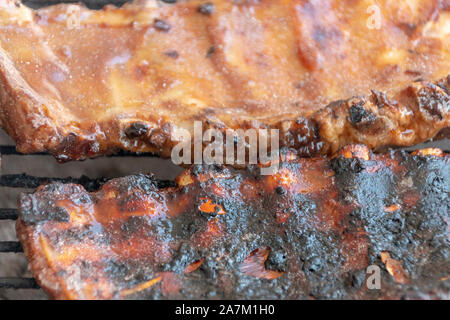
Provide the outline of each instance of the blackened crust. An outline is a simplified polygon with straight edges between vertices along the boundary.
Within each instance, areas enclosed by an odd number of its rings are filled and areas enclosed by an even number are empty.
[[[448,229],[450,203],[448,198],[450,177],[448,156],[437,151],[423,150],[415,155],[399,152],[375,156],[362,146],[349,146],[333,158],[299,159],[281,163],[279,172],[271,176],[261,176],[257,167],[245,171],[205,166],[194,167],[179,176],[177,187],[160,188],[151,177],[140,175],[111,180],[97,192],[89,193],[79,186],[55,184],[39,188],[35,193],[22,196],[19,202],[20,218],[17,224],[18,235],[30,262],[32,273],[51,297],[65,299],[114,299],[118,298],[161,299],[450,299]],[[367,268],[372,265],[380,268],[381,286],[379,290],[369,290]]]

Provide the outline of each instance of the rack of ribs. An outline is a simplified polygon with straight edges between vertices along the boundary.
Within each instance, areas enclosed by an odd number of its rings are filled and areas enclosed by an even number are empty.
[[[409,146],[432,138],[441,130],[449,127],[450,39],[450,4],[448,0],[382,1],[273,1],[179,1],[175,4],[165,4],[154,0],[136,1],[120,8],[108,6],[101,10],[92,10],[77,4],[63,4],[35,10],[27,8],[18,1],[6,0],[0,2],[0,124],[16,141],[18,150],[23,153],[50,152],[61,161],[87,158],[123,150],[135,152],[150,152],[167,158],[179,140],[178,133],[182,128],[192,133],[194,121],[202,121],[204,127],[222,130],[244,128],[279,128],[281,146],[295,149],[300,156],[331,155],[344,145],[361,142],[373,149],[383,146]]]
[[[18,235],[37,281],[51,297],[61,299],[125,299],[129,298],[172,299],[294,299],[326,298],[369,299],[429,298],[449,299],[449,189],[450,183],[449,156],[438,149],[423,149],[410,154],[400,151],[374,155],[366,146],[352,145],[344,148],[334,157],[297,158],[294,154],[285,154],[278,171],[272,175],[260,176],[258,165],[244,170],[216,166],[194,166],[180,175],[172,185],[162,187],[149,175],[136,175],[110,180],[97,191],[89,193],[80,185],[55,183],[39,187],[33,194],[22,194],[19,201]],[[367,268],[372,265],[379,268],[380,286],[376,291],[368,285]]]

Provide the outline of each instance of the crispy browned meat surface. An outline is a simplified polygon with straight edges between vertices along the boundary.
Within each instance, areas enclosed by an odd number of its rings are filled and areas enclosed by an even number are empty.
[[[206,7],[204,0],[182,1],[170,5],[154,1],[139,1],[119,9],[111,7],[96,11],[73,5],[60,5],[33,11],[14,1],[6,0],[0,2],[0,119],[2,127],[15,139],[20,152],[50,151],[61,160],[80,159],[112,152],[119,149],[154,152],[167,157],[176,141],[174,134],[180,128],[192,130],[194,119],[203,121],[204,127],[231,128],[271,127],[281,129],[281,145],[296,148],[301,155],[331,154],[347,143],[363,143],[372,148],[384,145],[411,145],[431,138],[441,129],[449,126],[450,22],[450,0],[380,1],[327,1],[271,1],[234,1],[216,0]]]
[[[161,188],[150,176],[138,175],[108,181],[98,192],[88,193],[79,185],[58,183],[42,186],[32,194],[23,194],[19,200],[20,216],[17,225],[17,231],[34,275],[52,298],[69,299],[152,298],[214,299],[219,298],[236,299],[269,298],[297,299],[310,298],[392,299],[407,298],[450,298],[449,223],[450,202],[448,197],[450,182],[449,157],[438,150],[424,150],[412,155],[400,152],[378,155],[371,154],[364,146],[348,146],[336,158],[293,159],[283,162],[277,174],[270,176],[260,176],[256,167],[244,171],[215,167],[193,167],[177,178],[177,185]],[[366,269],[370,264],[381,267],[381,290],[369,290],[366,285]]]

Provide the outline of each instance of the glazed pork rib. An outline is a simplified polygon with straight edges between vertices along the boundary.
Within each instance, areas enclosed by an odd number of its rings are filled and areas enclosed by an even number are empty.
[[[205,128],[275,128],[280,129],[280,145],[296,149],[301,156],[335,153],[341,146],[351,143],[363,143],[372,148],[387,145],[408,146],[431,138],[440,130],[449,126],[450,22],[450,0],[379,1],[275,0],[253,1],[178,1],[174,5],[151,0],[137,1],[119,8],[109,6],[97,12],[75,4],[64,4],[36,10],[29,9],[16,0],[5,0],[0,3],[0,124],[16,141],[18,150],[25,153],[43,151],[50,152],[62,161],[92,157],[121,149],[138,152],[153,152],[167,158],[178,139],[177,134],[183,128],[192,133],[194,121],[202,121]]]
[[[55,183],[40,187],[32,194],[23,194],[20,199],[17,233],[36,279],[50,297],[61,299],[263,299],[347,298],[351,299],[450,298],[449,223],[449,189],[450,183],[449,156],[438,150],[423,150],[410,154],[398,151],[382,155],[372,154],[367,147],[355,145],[344,148],[335,158],[318,157],[309,159],[287,156],[276,175],[261,176],[256,166],[241,172],[231,168],[194,166],[179,176],[176,185],[160,188],[155,180],[145,174],[110,180],[96,192],[88,193],[80,185]],[[368,289],[369,275],[365,273],[370,264],[380,267],[380,290]]]

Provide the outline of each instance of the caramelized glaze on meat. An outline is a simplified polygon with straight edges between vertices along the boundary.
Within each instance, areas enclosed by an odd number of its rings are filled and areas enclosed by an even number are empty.
[[[177,140],[175,133],[180,127],[191,131],[195,120],[203,121],[204,127],[229,128],[273,127],[281,129],[281,145],[295,148],[300,155],[331,154],[347,143],[363,143],[372,148],[384,145],[410,145],[432,138],[439,130],[449,126],[450,16],[448,0],[383,1],[361,0],[332,1],[324,0],[254,0],[236,1],[214,0],[206,8],[203,0],[179,1],[175,4],[165,4],[151,0],[134,2],[121,8],[109,6],[97,12],[77,5],[59,5],[32,11],[16,1],[6,0],[0,3],[0,118],[2,127],[15,139],[20,152],[50,151],[61,160],[80,159],[113,152],[119,149],[154,153],[167,157]]]
[[[398,152],[374,156],[366,146],[355,145],[344,148],[335,158],[294,159],[283,161],[278,172],[270,176],[260,176],[258,167],[251,167],[244,171],[219,167],[194,166],[179,176],[176,185],[160,188],[155,180],[143,174],[110,180],[98,192],[88,193],[79,185],[58,183],[42,186],[32,194],[23,194],[19,201],[18,236],[23,246],[34,276],[51,297],[62,299],[116,299],[120,298],[165,299],[251,299],[272,298],[276,299],[345,298],[355,299],[450,298],[449,263],[449,156],[437,150],[425,150],[414,155]],[[368,290],[366,269],[370,264],[381,268],[381,290]]]

